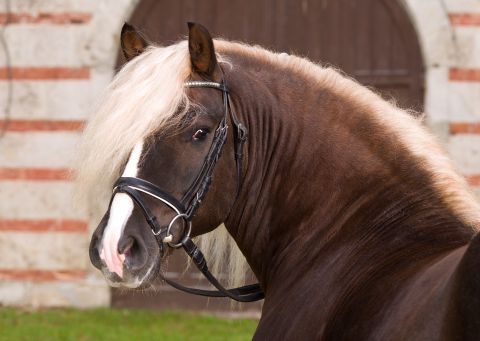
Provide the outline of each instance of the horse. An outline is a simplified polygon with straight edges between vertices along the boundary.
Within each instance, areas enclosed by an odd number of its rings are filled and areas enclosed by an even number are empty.
[[[189,22],[187,39],[166,47],[155,46],[126,23],[121,32],[121,47],[127,61],[105,92],[84,132],[77,179],[83,197],[107,210],[93,234],[89,250],[91,262],[113,286],[145,289],[157,283],[166,257],[185,240],[198,236],[207,241],[201,262],[229,259],[235,276],[243,269],[237,256],[225,257],[235,242],[258,280],[264,302],[253,340],[479,340],[480,336],[480,238],[477,233],[480,223],[480,205],[435,138],[427,130],[420,119],[333,68],[325,67],[300,57],[212,37],[204,26]],[[222,222],[231,238],[214,232]],[[191,247],[197,257],[201,248]]]

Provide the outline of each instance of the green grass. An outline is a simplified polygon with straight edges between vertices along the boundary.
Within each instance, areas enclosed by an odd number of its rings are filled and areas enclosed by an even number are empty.
[[[231,320],[203,315],[196,315],[188,313],[170,312],[159,313],[147,311],[102,309],[86,310],[56,309],[31,312],[7,308],[0,308],[0,340],[57,340],[94,341],[103,340],[108,341],[135,340],[185,340],[189,341],[200,340],[251,340],[258,322],[253,320]]]

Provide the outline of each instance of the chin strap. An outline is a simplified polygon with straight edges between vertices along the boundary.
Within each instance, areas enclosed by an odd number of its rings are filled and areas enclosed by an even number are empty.
[[[264,294],[259,284],[253,284],[231,289],[227,289],[221,285],[215,277],[211,273],[208,268],[208,266],[203,254],[190,237],[186,236],[181,243],[183,248],[196,266],[205,277],[217,290],[206,290],[186,287],[167,278],[162,274],[159,275],[166,283],[179,290],[192,294],[210,297],[227,297],[240,302],[251,302],[260,300],[264,298]]]
[[[162,274],[159,275],[166,283],[179,290],[192,294],[210,297],[228,297],[240,302],[251,302],[263,299],[264,294],[259,284],[253,284],[231,289],[227,289],[219,283],[219,282],[209,270],[206,260],[202,252],[190,237],[191,227],[191,222],[186,214],[181,212],[189,212],[183,204],[157,186],[145,180],[131,177],[121,177],[116,183],[114,189],[114,193],[123,193],[128,195],[140,209],[143,213],[145,219],[150,226],[159,243],[160,253],[163,254],[165,250],[165,245],[175,248],[182,247],[198,269],[205,277],[217,290],[206,290],[186,287],[167,278]],[[171,221],[167,229],[162,229],[157,219],[146,204],[140,193],[146,194],[156,199],[161,201],[177,213],[176,217]],[[177,219],[183,219],[186,225],[187,229],[183,238],[178,244],[172,244],[170,229],[173,224]]]

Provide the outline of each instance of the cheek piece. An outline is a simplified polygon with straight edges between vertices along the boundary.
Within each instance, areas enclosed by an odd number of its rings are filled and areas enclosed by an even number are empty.
[[[264,298],[264,294],[259,284],[248,285],[232,289],[225,289],[210,272],[203,254],[190,237],[193,217],[203,199],[207,193],[212,180],[213,172],[227,138],[228,127],[227,120],[229,114],[234,127],[235,155],[237,174],[237,196],[242,186],[242,170],[243,146],[247,139],[247,129],[238,119],[230,104],[229,93],[226,86],[225,79],[221,83],[202,81],[190,81],[185,83],[185,87],[196,88],[208,88],[222,91],[224,110],[224,115],[217,128],[210,148],[205,158],[199,173],[183,197],[180,201],[159,187],[145,180],[134,177],[120,177],[115,184],[110,205],[116,193],[124,193],[130,196],[135,204],[139,207],[158,241],[161,255],[163,255],[166,247],[177,248],[182,247],[197,267],[202,273],[217,290],[206,290],[185,287],[167,278],[160,272],[160,277],[168,284],[180,290],[193,294],[212,297],[228,297],[237,301],[244,302],[256,301]],[[176,213],[166,229],[162,229],[156,217],[147,206],[142,198],[142,193],[150,196],[160,201]],[[184,234],[179,243],[172,243],[173,237],[171,233],[172,225],[182,221]]]

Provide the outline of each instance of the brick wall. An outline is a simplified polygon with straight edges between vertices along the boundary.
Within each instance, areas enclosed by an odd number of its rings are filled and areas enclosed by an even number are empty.
[[[86,252],[91,228],[83,212],[73,206],[71,199],[72,184],[68,177],[73,151],[83,124],[90,112],[92,104],[112,77],[117,48],[118,33],[122,23],[129,16],[137,0],[11,0],[11,13],[5,35],[11,55],[13,96],[10,122],[5,135],[0,142],[0,304],[39,306],[59,306],[71,305],[80,307],[110,304],[109,290],[97,271],[92,269]],[[460,170],[480,194],[480,0],[403,0],[410,12],[419,34],[426,67],[426,110],[428,123],[444,142]],[[0,50],[0,127],[3,123],[8,84],[5,54]],[[6,23],[6,0],[0,0],[0,26]]]
[[[418,33],[423,53],[426,72],[426,87],[425,110],[427,117],[427,122],[431,129],[440,137],[461,173],[465,175],[478,194],[480,194],[480,0],[404,0]]]
[[[5,35],[11,57],[12,96],[11,117],[6,133],[0,141],[0,304],[40,306],[85,306],[108,305],[110,298],[109,290],[100,276],[90,265],[87,252],[90,230],[84,213],[74,206],[71,199],[72,185],[68,175],[72,159],[72,152],[79,139],[79,133],[95,99],[111,78],[116,55],[119,29],[136,1],[120,0],[67,0],[57,1],[11,0],[11,15],[6,14],[6,0],[0,3],[0,25],[7,23]],[[4,125],[5,105],[7,100],[8,76],[5,53],[0,48],[0,103],[2,107],[0,126]]]
[[[446,142],[450,153],[460,170],[480,195],[480,0],[448,0],[446,4],[456,52],[453,56],[448,73],[448,89],[447,116],[449,137]]]

